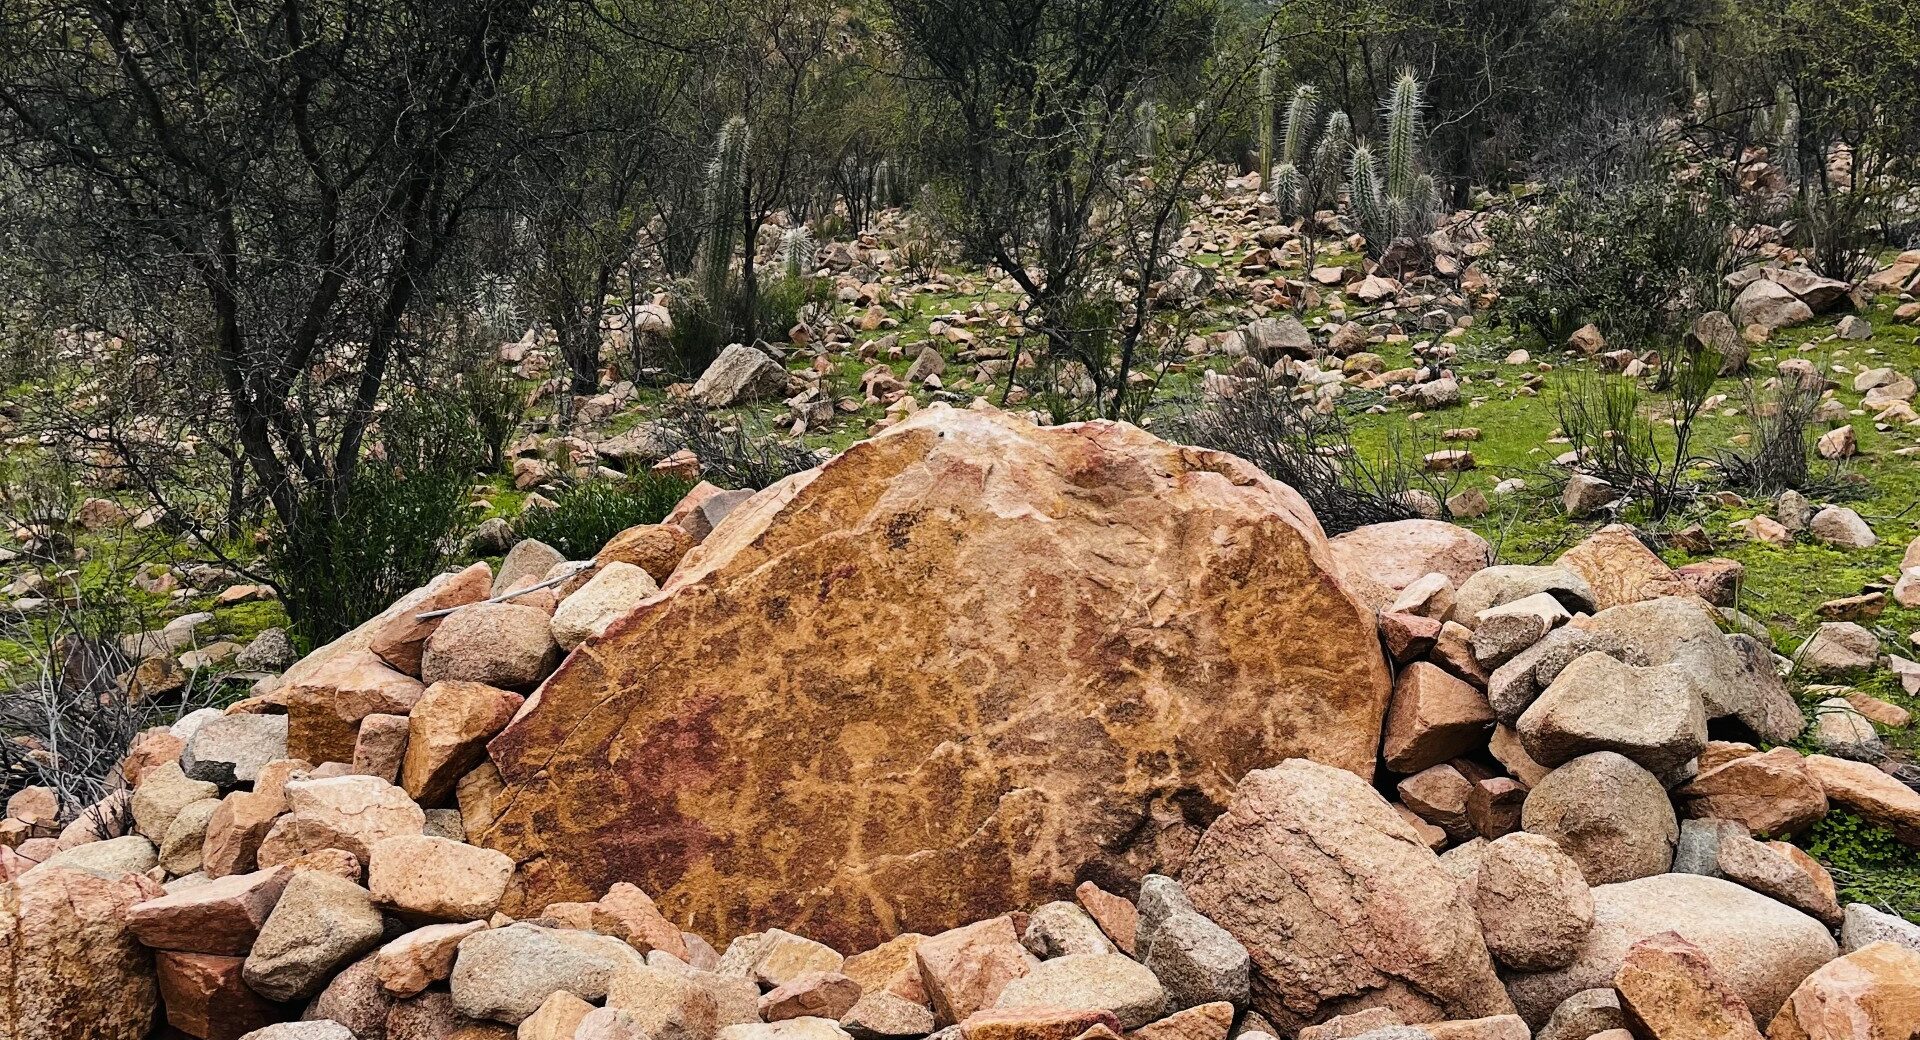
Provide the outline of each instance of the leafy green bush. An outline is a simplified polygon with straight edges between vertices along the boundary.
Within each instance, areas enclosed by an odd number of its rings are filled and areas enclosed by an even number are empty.
[[[377,451],[355,468],[342,490],[324,484],[306,489],[294,518],[270,539],[266,563],[279,589],[295,634],[312,645],[329,641],[380,611],[439,572],[465,520],[465,505],[475,472],[487,453],[470,415],[455,401],[414,401],[389,413],[383,422]]]
[[[535,538],[555,548],[569,559],[585,559],[592,556],[616,534],[633,526],[660,522],[693,486],[692,482],[673,477],[644,473],[621,480],[594,479],[575,482],[556,495],[554,507],[527,510],[516,523],[516,534],[523,538]]]
[[[1544,192],[1541,201],[1498,216],[1488,228],[1496,247],[1493,268],[1502,290],[1496,316],[1510,326],[1531,331],[1555,345],[1586,323],[1596,324],[1613,344],[1635,350],[1667,349],[1676,343],[1694,315],[1730,304],[1723,277],[1741,262],[1745,250],[1728,235],[1734,217],[1727,199],[1708,188],[1711,177],[1689,185],[1656,170],[1604,182],[1565,181]]]

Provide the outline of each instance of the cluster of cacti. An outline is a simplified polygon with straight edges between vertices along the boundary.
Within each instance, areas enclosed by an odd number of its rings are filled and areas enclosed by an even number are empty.
[[[732,275],[733,256],[739,228],[735,213],[745,181],[749,130],[745,117],[735,116],[722,126],[716,141],[715,154],[708,166],[705,187],[705,212],[706,238],[701,259],[702,280],[709,300],[728,299],[727,289]]]
[[[1351,125],[1344,111],[1329,112],[1323,125],[1319,123],[1319,92],[1310,85],[1297,86],[1287,108],[1278,163],[1269,168],[1274,202],[1284,216],[1306,215],[1333,203],[1343,173],[1342,164],[1351,145]]]
[[[1384,168],[1371,147],[1362,141],[1351,150],[1348,172],[1348,197],[1353,220],[1373,251],[1383,253],[1397,241],[1421,236],[1432,228],[1440,200],[1432,175],[1419,172],[1417,158],[1422,85],[1410,70],[1400,75],[1384,107],[1383,117],[1386,124],[1386,151]]]

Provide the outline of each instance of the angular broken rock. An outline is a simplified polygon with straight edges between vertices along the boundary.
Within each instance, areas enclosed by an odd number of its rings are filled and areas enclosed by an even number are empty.
[[[513,863],[500,853],[451,840],[421,835],[400,835],[373,844],[368,865],[368,887],[375,902],[411,917],[455,921],[487,920],[497,910],[513,870]]]
[[[128,908],[162,894],[159,886],[144,877],[119,873],[105,874],[44,864],[0,886],[0,1036],[39,1040],[147,1040],[159,1009],[151,955],[124,924]]]
[[[376,954],[375,971],[381,986],[398,997],[410,997],[451,976],[459,945],[467,937],[486,929],[486,922],[474,921],[428,925],[406,933],[382,946]]]
[[[1364,526],[1330,539],[1329,549],[1357,592],[1373,609],[1384,609],[1393,604],[1401,592],[1437,573],[1454,589],[1493,560],[1492,546],[1478,534],[1460,526],[1436,520],[1411,519]],[[1441,619],[1447,615],[1443,612],[1425,615]],[[1453,597],[1450,590],[1446,601],[1450,607]]]
[[[1799,752],[1781,746],[1764,753],[1741,756],[1708,768],[1703,760],[1701,773],[1675,793],[1689,818],[1715,818],[1739,822],[1754,834],[1791,835],[1812,826],[1826,815],[1828,804],[1823,787],[1814,779]]]
[[[805,973],[814,971],[837,972],[844,966],[845,958],[836,951],[820,942],[773,927],[760,935],[749,974],[761,986],[771,988],[784,984]]]
[[[285,684],[277,694],[287,706],[287,754],[315,763],[351,761],[361,720],[372,714],[406,714],[425,688],[418,679],[392,668],[369,650],[354,650],[334,656],[308,671],[289,670]]]
[[[424,598],[413,608],[390,618],[371,634],[368,649],[398,671],[417,678],[420,673],[422,656],[426,642],[443,620],[445,615],[422,620],[417,616],[479,602],[490,597],[493,576],[491,567],[482,560],[459,572],[438,577],[426,587]]]
[[[1577,574],[1588,583],[1597,610],[1668,596],[1695,597],[1693,587],[1647,547],[1627,525],[1613,524],[1602,528],[1559,557],[1556,564]]]
[[[840,1020],[842,1027],[857,1040],[901,1040],[905,1038],[927,1036],[937,1028],[933,1011],[924,1004],[884,991],[865,993]]]
[[[1665,789],[1651,773],[1615,752],[1604,751],[1582,756],[1554,770],[1528,793],[1521,818],[1524,830],[1552,838],[1580,867],[1590,885],[1600,885],[1665,873],[1671,865],[1679,827]]]
[[[657,583],[646,571],[635,565],[616,561],[602,565],[582,587],[564,600],[554,614],[551,622],[554,637],[563,649],[571,650],[591,636],[600,634],[613,622],[659,591]]]
[[[481,683],[444,680],[426,688],[410,714],[406,750],[399,783],[414,800],[424,806],[439,806],[450,800],[460,779],[485,759],[485,743],[505,727],[525,700],[521,695]]]
[[[1613,980],[1626,1020],[1642,1033],[1657,1040],[1761,1040],[1749,1009],[1700,947],[1671,930],[1633,942]]]
[[[323,849],[341,849],[364,863],[369,859],[372,846],[389,837],[420,834],[425,828],[425,813],[400,789],[376,777],[347,775],[288,782],[286,790],[291,813],[279,818],[261,844],[257,859],[262,867],[270,867],[307,853]]]
[[[247,988],[242,977],[244,957],[164,951],[155,954],[155,972],[168,1024],[182,1033],[211,1040],[229,1040],[280,1020],[285,1011]]]
[[[1584,579],[1566,568],[1516,565],[1489,566],[1474,573],[1458,586],[1451,619],[1469,624],[1485,610],[1544,592],[1550,593],[1570,612],[1593,612],[1593,592]]]
[[[640,966],[616,973],[608,983],[607,1006],[629,1012],[650,1040],[706,1040],[720,1029],[718,1004],[712,992],[701,986],[691,974],[682,970]]]
[[[164,840],[177,815],[188,805],[219,796],[218,786],[212,783],[188,778],[177,762],[168,762],[150,771],[133,794],[131,812],[137,833],[156,845]]]
[[[1020,943],[1010,919],[1003,916],[946,931],[920,941],[913,951],[920,980],[941,1025],[956,1025],[979,1011],[994,1007],[1007,985],[1031,971],[1032,959]]]
[[[636,886],[623,882],[615,885],[591,907],[588,920],[592,930],[621,939],[643,954],[660,950],[683,962],[691,962],[692,956],[684,935],[660,914],[654,902]],[[762,945],[763,953],[769,953],[769,976],[793,977],[791,967],[772,966],[779,957],[780,939],[776,936],[774,942]],[[804,959],[806,963],[817,963],[821,967],[801,971],[838,971],[838,953],[826,950]]]
[[[1572,963],[1593,922],[1593,899],[1579,866],[1549,838],[1520,831],[1490,842],[1479,862],[1471,899],[1489,950],[1497,961],[1520,971],[1537,971],[1562,968]]]
[[[1080,884],[1075,891],[1076,899],[1120,951],[1131,956],[1135,953],[1138,921],[1138,912],[1134,904],[1123,897],[1109,893],[1089,880]]]
[[[1920,1035],[1920,953],[1893,943],[1877,943],[1827,963],[1808,975],[1792,993],[1769,1025],[1769,1040],[1877,1040]]]
[[[1892,915],[1865,904],[1853,903],[1845,907],[1841,935],[1841,946],[1844,953],[1852,953],[1878,942],[1890,942],[1920,952],[1920,925]]]
[[[1442,764],[1430,767],[1400,781],[1396,787],[1402,803],[1424,820],[1443,829],[1452,841],[1465,841],[1474,836],[1475,831],[1468,815],[1468,801],[1475,785],[1451,764]]]
[[[1701,949],[1758,1021],[1769,1019],[1801,979],[1838,953],[1832,938],[1819,922],[1773,900],[1728,881],[1693,874],[1665,874],[1594,888],[1595,922],[1574,963],[1565,969],[1509,977],[1509,991],[1521,1015],[1537,1029],[1562,1001],[1583,990],[1612,986],[1631,946],[1639,940],[1671,930]]]
[[[1390,683],[1370,611],[1348,593],[1317,523],[1298,495],[1233,457],[1171,445],[1128,425],[1037,427],[1006,413],[930,407],[822,466],[753,496],[683,564],[662,593],[564,665],[488,749],[506,784],[499,818],[469,837],[540,869],[522,870],[503,910],[521,916],[553,902],[590,900],[617,880],[638,884],[683,928],[723,936],[797,921],[803,892],[808,934],[837,948],[865,949],[899,931],[932,932],[1070,895],[1095,860],[1118,885],[1136,880],[1226,806],[1235,777],[1267,763],[1299,755],[1371,775]],[[674,748],[675,769],[660,771],[653,755],[608,755],[607,748]],[[1133,761],[1167,761],[1148,798]],[[789,611],[802,591],[809,598],[807,632],[795,630]],[[1181,822],[1157,824],[1153,805],[1182,805]],[[810,767],[826,744],[843,756],[825,773]],[[1154,598],[1155,627],[1134,624],[1143,596]],[[685,840],[633,841],[634,833],[681,834]],[[1034,748],[1069,746],[1073,755],[1036,755]]]
[[[374,714],[362,719],[351,761],[353,774],[373,776],[391,784],[398,782],[409,728],[409,719],[404,715]]]
[[[241,783],[253,783],[266,763],[287,757],[288,735],[288,717],[283,715],[240,714],[220,716],[198,727],[181,756],[181,767],[188,777],[225,786]]]
[[[711,409],[728,407],[742,402],[781,396],[787,387],[787,374],[781,366],[764,352],[736,342],[726,346],[688,391],[688,400],[699,407]]]
[[[422,661],[422,680],[429,685],[448,680],[470,681],[512,690],[530,690],[547,677],[562,654],[553,637],[550,618],[540,609],[514,602],[474,604],[446,617],[427,642]]]
[[[1804,643],[1795,654],[1795,669],[1808,671],[1817,676],[1841,677],[1851,672],[1870,670],[1877,666],[1880,655],[1879,640],[1872,632],[1853,622],[1824,622],[1817,627],[1815,634]]]
[[[498,596],[529,579],[539,579],[556,565],[565,562],[565,555],[538,539],[522,539],[514,544],[504,557],[489,589],[489,596]]]
[[[1681,664],[1639,669],[1603,653],[1590,653],[1569,663],[1521,716],[1515,727],[1530,758],[1547,767],[1562,765],[1582,755],[1603,751],[1621,753],[1650,771],[1662,774],[1691,760],[1704,748],[1707,736],[1706,715],[1692,674]]]
[[[861,985],[843,973],[815,971],[807,972],[768,992],[758,1000],[759,1018],[769,1022],[802,1017],[818,1017],[839,1020],[853,1008],[861,996]]]
[[[1870,822],[1889,828],[1903,844],[1920,849],[1920,793],[1869,764],[1844,760],[1823,755],[1810,755],[1805,759],[1808,770],[1821,785],[1830,803],[1846,808]]]
[[[1286,1030],[1313,1020],[1326,1008],[1357,996],[1392,1007],[1413,1019],[1474,1018],[1513,1010],[1494,970],[1473,911],[1461,889],[1409,827],[1363,780],[1347,772],[1298,759],[1248,774],[1227,813],[1214,822],[1183,871],[1193,904],[1247,947],[1254,963],[1252,1006]]]
[[[1003,989],[995,1005],[1000,1008],[1053,1007],[1089,1008],[1110,1012],[1126,1030],[1136,1029],[1162,1016],[1168,997],[1154,973],[1128,956],[1117,954],[1073,954],[1043,961],[1025,975],[1012,981]]]
[[[381,986],[376,971],[377,954],[370,954],[360,958],[338,973],[308,1005],[302,1017],[307,1020],[330,1020],[345,1025],[357,1036],[384,1034],[398,998]]]
[[[1572,994],[1555,1006],[1549,1019],[1538,1032],[1535,1040],[1584,1040],[1611,1031],[1625,1032],[1625,1019],[1617,991],[1610,984],[1606,987],[1585,990]]]
[[[372,949],[382,936],[382,920],[365,889],[334,876],[316,871],[295,871],[247,955],[243,978],[252,989],[271,1000],[287,1001],[305,998],[319,992],[336,969]]]
[[[1027,949],[1042,959],[1074,955],[1115,953],[1115,947],[1092,918],[1075,903],[1055,901],[1035,909],[1030,915],[1022,940]]]
[[[1402,671],[1396,680],[1386,722],[1382,754],[1389,768],[1400,773],[1415,773],[1455,757],[1483,743],[1495,720],[1484,693],[1427,662],[1415,662]]]
[[[695,539],[678,524],[647,524],[627,529],[608,541],[594,557],[598,565],[604,567],[614,562],[625,562],[639,567],[650,575],[657,583],[664,584],[682,559],[694,547]]]
[[[1119,1032],[1119,1024],[1110,1014],[1092,1009],[1048,1007],[1047,1008],[988,1009],[977,1013],[957,1027],[958,1040],[1068,1040],[1083,1036],[1094,1038]]]
[[[283,868],[224,877],[133,905],[126,913],[127,928],[144,944],[155,949],[217,955],[244,955],[254,944],[256,938],[278,902],[292,874]]]

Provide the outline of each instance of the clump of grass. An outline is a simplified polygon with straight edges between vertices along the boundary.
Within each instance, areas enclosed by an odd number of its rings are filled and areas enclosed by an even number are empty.
[[[522,514],[515,526],[519,537],[539,539],[571,559],[588,559],[617,534],[631,527],[660,522],[694,485],[691,481],[647,472],[621,480],[592,479],[573,482],[554,497],[554,507],[531,509]]]

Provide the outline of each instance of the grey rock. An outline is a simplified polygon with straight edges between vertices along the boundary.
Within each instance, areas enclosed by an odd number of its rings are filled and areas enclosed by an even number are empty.
[[[1244,331],[1244,341],[1250,355],[1266,365],[1285,357],[1308,358],[1315,352],[1311,334],[1299,320],[1290,315],[1255,319]]]
[[[1571,612],[1591,612],[1594,606],[1592,589],[1584,579],[1566,568],[1538,566],[1500,565],[1478,570],[1457,587],[1451,619],[1470,625],[1482,611],[1544,592],[1549,593]]]
[[[299,658],[294,646],[285,629],[276,627],[263,630],[235,656],[235,666],[242,671],[257,672],[279,672],[291,666]]]
[[[261,928],[241,972],[247,985],[268,999],[285,1002],[317,995],[338,968],[374,948],[383,937],[383,921],[367,890],[334,874],[312,870],[296,872]]]
[[[732,344],[725,347],[698,379],[687,395],[690,403],[703,408],[725,408],[743,402],[781,396],[786,388],[787,374],[780,364],[761,351],[741,344]]]
[[[1852,953],[1876,942],[1891,942],[1920,952],[1920,926],[1864,904],[1854,903],[1846,905],[1841,930],[1842,953]]]
[[[1076,904],[1064,901],[1055,901],[1043,905],[1032,912],[1022,942],[1031,953],[1044,959],[1075,955],[1106,954],[1117,952],[1113,944],[1089,915]]]
[[[139,835],[127,835],[106,840],[89,842],[57,852],[39,865],[30,868],[29,872],[66,868],[111,874],[128,873],[145,873],[159,863],[155,843]]]
[[[527,578],[540,579],[556,564],[565,562],[565,557],[555,549],[536,539],[523,539],[512,547],[503,559],[497,571],[489,595],[496,597]]]
[[[1489,702],[1503,724],[1512,727],[1543,690],[1554,681],[1565,667],[1586,653],[1601,652],[1629,664],[1644,666],[1648,663],[1644,655],[1613,633],[1573,627],[1562,627],[1554,630],[1541,640],[1495,670],[1489,678]]]
[[[1182,885],[1175,879],[1157,874],[1149,874],[1143,878],[1136,903],[1138,911],[1135,945],[1136,956],[1144,960],[1161,925],[1176,913],[1196,912]]]
[[[1795,654],[1795,670],[1827,677],[1845,676],[1848,672],[1871,670],[1879,663],[1880,647],[1877,637],[1864,627],[1852,622],[1823,622]]]
[[[518,923],[470,935],[460,943],[450,983],[455,1006],[464,1015],[516,1025],[531,1015],[553,992],[565,990],[590,1002],[604,1000],[614,977],[626,968],[645,968],[644,960],[631,946],[610,936]]]
[[[996,1004],[1000,1008],[1035,1007],[1097,1008],[1114,1014],[1124,1029],[1134,1030],[1162,1016],[1167,996],[1154,972],[1121,953],[1071,955],[1043,961],[1025,975],[1006,984]],[[1177,932],[1163,928],[1162,940],[1170,940]]]
[[[1159,980],[1165,992],[1168,1014],[1215,1001],[1227,1001],[1244,1008],[1249,998],[1252,964],[1247,950],[1224,929],[1196,911],[1189,909],[1168,914],[1154,931],[1151,946],[1143,955],[1144,964]]]
[[[251,783],[258,778],[260,769],[270,762],[288,757],[288,715],[236,714],[213,719],[198,728],[181,757],[182,770],[189,778],[229,787],[237,783]]]
[[[1582,755],[1600,751],[1616,751],[1656,774],[1673,770],[1695,757],[1705,746],[1707,736],[1706,715],[1693,677],[1682,664],[1640,668],[1623,663],[1603,653],[1588,653],[1565,668],[1517,721],[1516,729],[1529,756],[1544,766],[1560,766]]]
[[[345,1026],[333,1021],[281,1022],[242,1035],[238,1040],[356,1040],[355,1034]]]
[[[1584,1040],[1606,1030],[1627,1028],[1616,990],[1606,987],[1579,991],[1566,998],[1553,1011],[1545,1026],[1540,1029],[1535,1040]]]
[[[1679,830],[1673,807],[1663,786],[1651,773],[1617,752],[1603,751],[1583,756],[1553,770],[1529,792],[1522,810],[1522,829],[1552,838],[1577,862],[1590,885],[1604,885],[1668,872]]]

